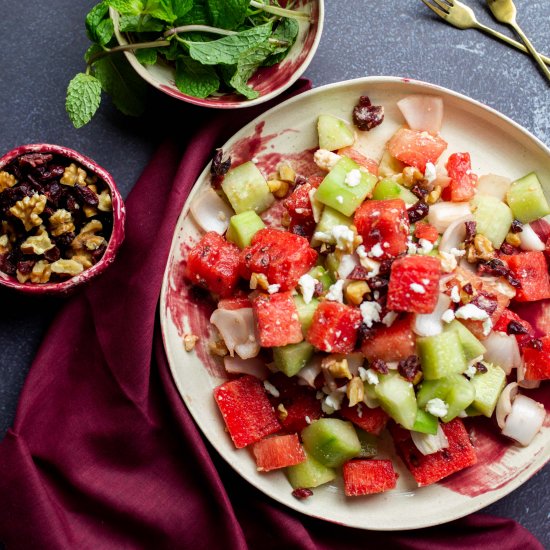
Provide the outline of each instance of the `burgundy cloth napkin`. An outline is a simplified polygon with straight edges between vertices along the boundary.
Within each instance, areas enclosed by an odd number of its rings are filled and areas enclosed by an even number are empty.
[[[478,514],[434,528],[398,533],[367,532],[335,525],[294,513],[263,495],[240,478],[203,439],[176,391],[164,354],[157,313],[161,283],[175,222],[193,183],[220,143],[261,110],[257,109],[231,113],[191,112],[186,139],[166,142],[155,155],[127,200],[127,238],[116,262],[104,275],[69,300],[54,322],[33,363],[21,397],[14,425],[0,445],[0,539],[10,548],[73,549],[177,548],[192,549],[344,549],[378,547],[417,549],[543,549],[533,536],[513,521]],[[290,91],[297,94],[310,86],[302,79]]]

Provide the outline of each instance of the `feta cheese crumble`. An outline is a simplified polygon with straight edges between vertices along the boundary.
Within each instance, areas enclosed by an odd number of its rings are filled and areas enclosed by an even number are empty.
[[[468,319],[475,320],[484,321],[489,318],[488,313],[477,306],[473,304],[469,303],[459,308],[455,313],[455,317],[459,319]]]
[[[446,273],[452,273],[457,267],[457,263],[456,256],[452,254],[443,251],[439,251],[439,255],[441,262],[442,270]]]
[[[316,285],[319,281],[308,274],[304,274],[299,278],[298,283],[303,299],[306,304],[310,303],[313,297],[315,290]]]
[[[341,259],[338,268],[338,277],[342,279],[346,279],[353,271],[357,265],[357,260],[355,256],[348,254],[344,254]]]
[[[379,383],[379,379],[378,375],[376,371],[370,368],[369,369],[365,371],[365,381],[370,384],[372,385],[376,385]]]
[[[347,173],[347,174],[344,180],[344,183],[350,187],[356,187],[361,181],[361,179],[362,175],[360,170],[358,169],[354,169]]]
[[[441,315],[441,320],[446,323],[449,323],[453,321],[455,317],[455,313],[452,309],[448,309]]]
[[[456,285],[452,287],[450,296],[453,303],[458,303],[461,301],[460,294],[458,286],[456,286]]]
[[[340,388],[334,391],[329,394],[323,399],[321,407],[323,411],[327,414],[332,414],[334,411],[342,409],[341,408],[342,401],[345,395],[345,392],[339,391],[342,389]]]
[[[343,196],[339,195],[337,197],[336,195],[336,200],[339,204],[343,204],[344,201]]]
[[[468,366],[468,367],[464,373],[470,379],[474,377],[477,371],[476,367],[472,364]]]
[[[433,398],[426,403],[425,410],[434,416],[439,417],[443,417],[447,414],[448,410],[448,404],[439,398]]]
[[[466,254],[466,250],[462,250],[455,248],[451,248],[450,253],[454,255],[455,257],[459,258],[465,255]]]
[[[270,284],[269,286],[268,284],[267,291],[270,295],[271,294],[277,293],[280,289],[281,284]]]
[[[428,183],[431,183],[436,180],[437,177],[435,165],[433,163],[429,162],[426,165],[425,169],[424,178]]]
[[[418,244],[419,244],[423,254],[428,254],[433,250],[434,246],[432,242],[426,239],[421,238],[420,240],[419,238]]]
[[[381,305],[376,302],[371,302],[367,301],[360,304],[360,311],[362,316],[362,320],[368,328],[371,328],[374,322],[380,322],[380,314],[382,310]]]
[[[267,380],[264,380],[263,383],[265,390],[269,393],[274,397],[276,397],[276,398],[280,396],[280,392],[278,391],[276,387]]]
[[[414,292],[420,294],[425,294],[426,290],[425,289],[421,284],[415,283],[411,283],[410,285],[410,289]]]
[[[382,322],[385,326],[390,327],[398,317],[398,313],[393,311],[390,311],[386,313],[386,315],[382,318]]]
[[[339,155],[325,149],[318,149],[314,154],[314,161],[317,166],[323,170],[330,171],[342,157]]]
[[[369,253],[370,256],[377,258],[381,257],[384,253],[380,244],[381,243],[376,243],[371,249]]]
[[[334,284],[330,286],[327,294],[326,295],[326,299],[330,301],[334,301],[338,302],[343,303],[343,290],[344,280],[337,280]]]
[[[353,246],[353,242],[355,238],[355,234],[348,226],[342,225],[337,225],[332,228],[332,235],[336,243],[336,248],[340,250],[349,250]]]

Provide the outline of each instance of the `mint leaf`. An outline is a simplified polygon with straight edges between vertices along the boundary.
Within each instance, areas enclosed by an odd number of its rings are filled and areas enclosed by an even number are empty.
[[[206,4],[213,26],[231,30],[236,29],[244,22],[249,4],[249,0],[207,0]]]
[[[97,44],[92,44],[88,49],[85,54],[85,59],[87,63],[88,63],[91,58],[96,54],[104,51],[102,47]]]
[[[85,18],[86,33],[89,39],[94,42],[104,45],[110,41],[113,35],[113,26],[112,22],[108,16],[109,7],[105,2],[101,2],[92,8]]]
[[[78,73],[70,82],[67,89],[66,102],[66,110],[75,128],[80,128],[89,122],[97,110],[99,106],[101,98],[101,86],[99,81],[92,76],[82,73]]]
[[[188,12],[184,15],[179,17],[176,23],[177,26],[190,25],[209,25],[210,23],[209,17],[206,5],[206,0],[195,0],[192,4],[192,6]]]
[[[295,19],[285,18],[278,25],[272,34],[272,38],[289,43],[286,45],[276,46],[272,54],[265,61],[261,66],[271,66],[282,61],[287,54],[289,50],[295,42],[299,31],[299,24]]]
[[[185,94],[200,98],[204,98],[218,90],[220,83],[219,79],[214,68],[209,66],[204,66],[190,58],[179,58],[176,63],[176,73],[175,82],[178,89]]]
[[[104,20],[100,22],[96,29],[97,41],[100,45],[105,46],[110,42],[113,37],[114,33],[114,26],[113,22],[110,18]]]
[[[144,7],[144,3],[140,0],[105,0],[104,3],[113,8],[117,11],[122,15],[139,15],[143,11]]]
[[[274,46],[267,41],[262,44],[242,54],[237,64],[235,72],[229,83],[236,91],[249,99],[254,99],[258,97],[259,93],[246,84],[250,78],[267,58],[273,53]]]
[[[237,63],[242,53],[252,49],[266,40],[271,35],[271,22],[267,24],[252,28],[233,35],[224,37],[210,42],[188,42],[190,56],[197,61],[205,65],[214,65],[223,64],[232,65]]]
[[[146,65],[154,65],[157,61],[157,48],[148,48],[146,49],[139,49],[134,52],[136,58],[141,64]]]
[[[144,12],[150,15],[155,18],[159,19],[168,23],[172,23],[176,20],[177,16],[172,9],[172,4],[171,0],[147,0],[145,7]]]
[[[113,102],[117,108],[125,114],[133,116],[138,116],[143,113],[146,91],[146,84],[131,67],[125,57],[121,54],[113,54],[100,59],[95,62],[93,66],[94,74],[101,84],[101,88],[111,96]]]
[[[163,22],[154,19],[148,15],[144,16],[128,15],[122,15],[119,20],[119,28],[121,32],[159,32],[163,30],[165,26]]]
[[[192,8],[194,4],[193,0],[171,0],[173,14],[174,13],[178,19],[184,17]]]

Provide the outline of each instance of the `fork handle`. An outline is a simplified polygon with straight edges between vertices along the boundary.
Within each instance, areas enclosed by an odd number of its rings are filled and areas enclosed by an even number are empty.
[[[482,31],[497,38],[515,48],[525,53],[529,54],[529,50],[525,46],[525,45],[483,24],[480,23],[475,27]],[[550,65],[550,57],[544,56],[546,55],[539,54],[539,56],[542,60],[546,64]]]
[[[511,23],[511,25],[516,32],[520,37],[536,62],[538,63],[546,77],[550,82],[550,71],[542,59],[540,55],[534,47],[531,42],[516,22]]]

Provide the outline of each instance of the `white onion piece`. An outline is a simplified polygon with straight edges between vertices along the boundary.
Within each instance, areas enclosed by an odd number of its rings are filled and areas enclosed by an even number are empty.
[[[540,380],[525,380],[525,368],[524,363],[522,360],[517,370],[517,382],[519,386],[525,389],[535,389],[539,387],[541,382]]]
[[[546,413],[544,406],[536,401],[523,395],[517,395],[512,403],[512,408],[506,419],[502,434],[513,439],[524,446],[529,445],[536,435],[541,429],[545,419]]]
[[[449,307],[451,303],[451,298],[447,295],[441,292],[435,307],[432,313],[426,314],[415,314],[412,329],[418,336],[434,336],[441,333],[443,330],[443,323],[441,319],[443,314]]]
[[[486,349],[484,356],[485,360],[489,362],[497,365],[503,369],[506,374],[510,374],[512,368],[518,368],[521,364],[521,357],[519,348],[515,336],[496,331],[492,331],[487,338],[482,341]]]
[[[231,356],[236,352],[242,359],[248,359],[257,356],[260,350],[260,346],[257,341],[255,335],[255,325],[252,308],[241,308],[236,310],[216,309],[211,316],[210,322],[216,326]]]
[[[225,203],[211,187],[209,187],[193,200],[190,209],[192,215],[198,225],[206,232],[213,231],[220,234],[224,234],[228,227],[230,218],[234,213],[230,206]]]
[[[442,124],[443,116],[443,99],[437,96],[423,95],[412,95],[404,98],[396,103],[402,113],[408,125],[412,130],[425,131],[435,134],[439,133]]]
[[[463,269],[465,271],[475,274],[477,274],[477,264],[473,263],[469,263],[463,256],[458,263],[459,267]]]
[[[350,255],[351,254],[346,254],[342,256],[339,264],[337,272],[339,279],[346,279],[353,271],[356,267],[360,265],[358,256],[356,254]]]
[[[496,418],[499,428],[502,430],[505,424],[506,418],[512,409],[512,403],[518,391],[518,384],[514,382],[507,385],[503,390],[500,395],[496,406],[495,413]]]
[[[466,231],[465,222],[473,220],[473,216],[469,214],[452,222],[443,233],[439,246],[439,250],[445,252],[450,253],[451,249],[456,248],[462,243],[464,242],[466,235]]]
[[[516,295],[516,290],[506,281],[503,278],[483,275],[479,278],[483,281],[483,288],[489,288],[495,291],[496,293],[501,294],[510,299],[513,299]]]
[[[270,372],[263,361],[258,358],[243,359],[239,357],[226,356],[224,359],[224,367],[227,372],[233,374],[249,374],[261,380],[265,380],[269,376]]]
[[[315,389],[315,380],[321,371],[321,364],[322,356],[315,356],[295,375],[300,379],[299,384],[302,379],[305,383],[305,384]]]
[[[440,425],[439,423],[436,435],[412,431],[411,432],[412,441],[420,452],[425,456],[439,451],[444,448],[448,448],[449,444],[448,440]]]
[[[438,174],[435,180],[432,182],[434,186],[435,187],[439,186],[439,187],[443,188],[447,187],[450,183],[452,179],[452,178],[446,175],[441,174],[441,175]]]
[[[465,217],[471,214],[469,203],[465,202],[441,202],[430,206],[428,217],[428,220],[430,224],[435,226],[439,233],[442,233],[455,221]]]
[[[529,224],[524,224],[521,232],[517,234],[521,241],[520,248],[527,251],[545,251],[545,245],[542,241],[537,234]]]
[[[477,192],[480,194],[493,196],[502,201],[506,199],[506,194],[511,185],[512,182],[509,178],[493,174],[480,176],[477,186]]]

